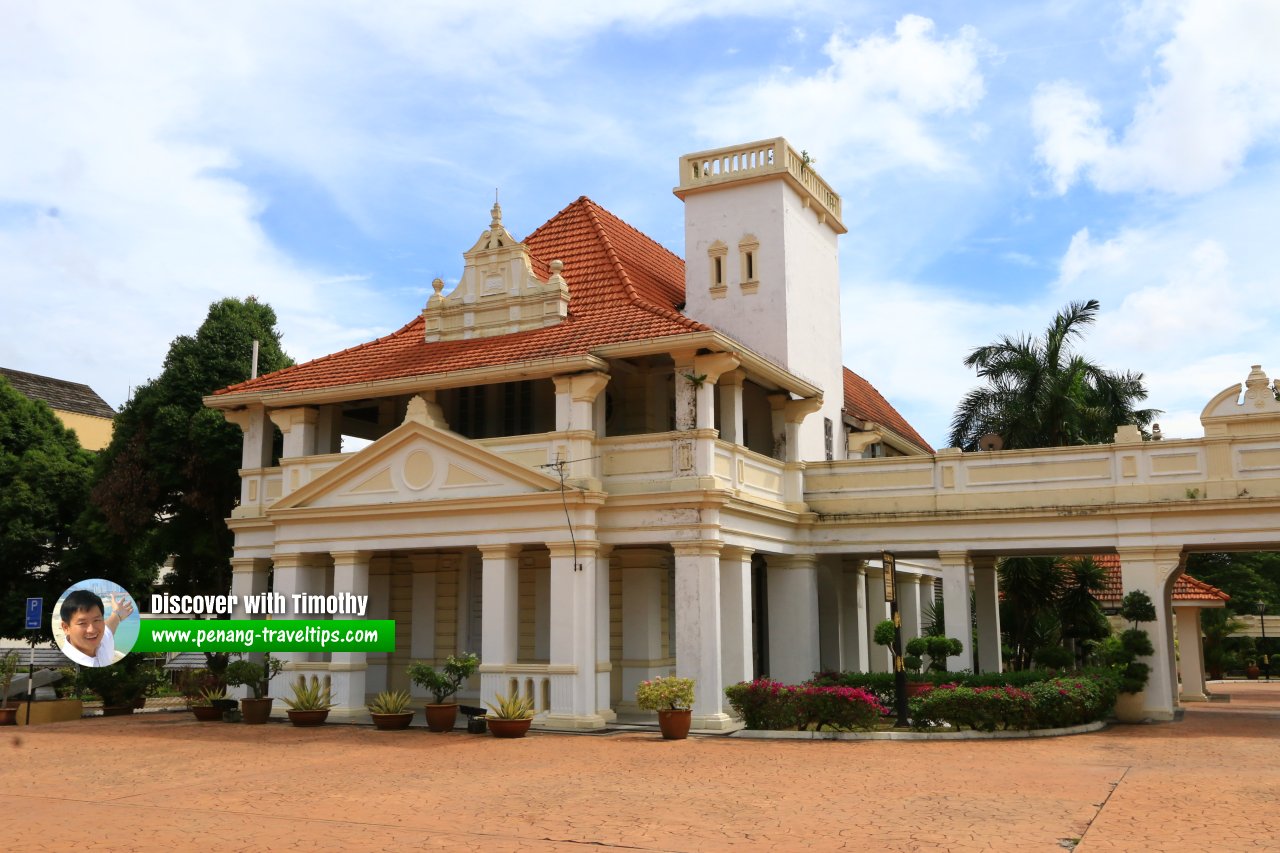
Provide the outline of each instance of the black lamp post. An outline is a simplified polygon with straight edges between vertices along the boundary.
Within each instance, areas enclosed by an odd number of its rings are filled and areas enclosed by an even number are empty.
[[[894,660],[896,711],[898,717],[894,726],[904,728],[909,726],[906,689],[906,676],[902,651],[901,620],[896,593],[896,561],[893,553],[885,551],[881,553],[884,578],[885,601],[890,605],[890,616],[894,626],[893,656]]]
[[[1270,682],[1270,656],[1268,653],[1268,648],[1265,623],[1266,601],[1258,601],[1258,609],[1260,618],[1262,646],[1262,660],[1266,681]]]

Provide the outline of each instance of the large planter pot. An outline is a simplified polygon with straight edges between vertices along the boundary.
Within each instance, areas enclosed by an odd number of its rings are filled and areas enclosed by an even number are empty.
[[[1261,668],[1255,664],[1246,667],[1245,673],[1248,680],[1258,680],[1261,674]]]
[[[102,716],[107,717],[120,716],[132,714],[136,708],[132,703],[127,705],[113,706],[104,706],[102,709]]]
[[[525,736],[529,730],[532,722],[532,718],[522,719],[501,719],[486,717],[489,729],[496,738],[520,738]]]
[[[16,725],[16,717],[18,709],[15,705],[15,707],[0,707],[0,726],[7,726]]]
[[[190,708],[197,721],[206,722],[221,721],[223,717],[223,711],[219,708],[209,705],[195,705]]]
[[[240,700],[242,719],[244,723],[253,724],[264,724],[269,720],[272,706],[272,699],[268,697],[260,699],[244,698]]]
[[[1124,723],[1140,723],[1148,718],[1143,705],[1143,693],[1120,693],[1117,698],[1114,712],[1117,720]]]
[[[663,738],[674,740],[687,738],[691,724],[691,710],[686,709],[682,710],[658,710],[659,725]]]
[[[322,725],[328,717],[330,708],[303,710],[288,709],[286,712],[292,724],[298,727],[313,727]]]
[[[371,713],[370,716],[377,730],[390,731],[408,729],[415,714],[412,710],[396,714],[383,714]]]
[[[428,729],[433,732],[447,732],[453,730],[456,721],[458,710],[457,702],[446,704],[425,704],[425,710],[426,720]]]

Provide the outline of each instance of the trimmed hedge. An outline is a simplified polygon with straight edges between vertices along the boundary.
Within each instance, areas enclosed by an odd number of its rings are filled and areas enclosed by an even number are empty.
[[[820,685],[812,683],[797,686],[787,685],[767,679],[758,679],[752,682],[743,682],[724,689],[729,703],[750,729],[767,730],[831,730],[844,731],[873,728],[888,709],[869,692],[858,688]]]
[[[1025,689],[1012,686],[996,687],[987,686],[943,685],[922,696],[911,700],[909,706],[913,727],[922,729],[945,724],[958,730],[966,727],[981,731],[1018,729],[1061,728],[1100,720],[1109,714],[1115,702],[1119,686],[1114,674],[1095,671],[1063,678],[1055,678],[1030,684]]]

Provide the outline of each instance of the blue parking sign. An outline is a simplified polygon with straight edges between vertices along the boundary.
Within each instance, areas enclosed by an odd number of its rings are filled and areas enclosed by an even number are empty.
[[[43,598],[28,598],[26,601],[26,614],[25,627],[29,630],[36,630],[41,629],[43,605]]]

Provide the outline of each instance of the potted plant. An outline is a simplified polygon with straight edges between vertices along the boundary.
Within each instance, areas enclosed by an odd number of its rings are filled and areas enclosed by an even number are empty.
[[[288,708],[286,712],[292,724],[299,727],[320,726],[326,719],[333,704],[329,679],[322,683],[314,673],[308,682],[305,676],[299,676],[298,680],[292,684],[293,698],[283,699]]]
[[[493,703],[485,703],[493,715],[486,715],[489,728],[496,738],[517,738],[525,736],[530,728],[534,715],[532,698],[521,698],[514,690],[510,697],[497,694]]]
[[[409,678],[417,685],[431,692],[435,701],[425,706],[428,729],[434,732],[446,732],[452,730],[456,721],[458,704],[447,701],[455,695],[462,685],[479,667],[479,657],[471,652],[458,656],[449,656],[440,671],[423,662],[415,661],[408,668]]]
[[[266,723],[270,716],[272,701],[268,695],[271,679],[283,669],[284,662],[265,654],[262,664],[243,659],[232,662],[226,667],[225,680],[229,685],[248,686],[253,694],[251,698],[247,697],[240,700],[242,717],[245,723],[256,724]]]
[[[411,697],[408,691],[383,691],[376,696],[373,702],[367,706],[376,729],[381,730],[402,730],[408,728],[414,716],[414,712],[409,708]]]
[[[225,689],[215,686],[203,688],[198,697],[191,702],[190,709],[198,722],[222,721],[224,709],[215,702],[227,699]]]
[[[695,679],[669,676],[655,678],[641,682],[636,689],[636,704],[642,709],[657,712],[663,739],[683,739],[687,737],[691,723],[691,711],[695,696]]]
[[[1261,674],[1261,669],[1255,659],[1251,658],[1246,660],[1245,665],[1245,672],[1247,680],[1258,680]]]
[[[8,701],[8,693],[14,676],[19,665],[19,655],[15,652],[6,652],[0,659],[0,725],[14,725],[16,722],[17,706],[10,707]]]

